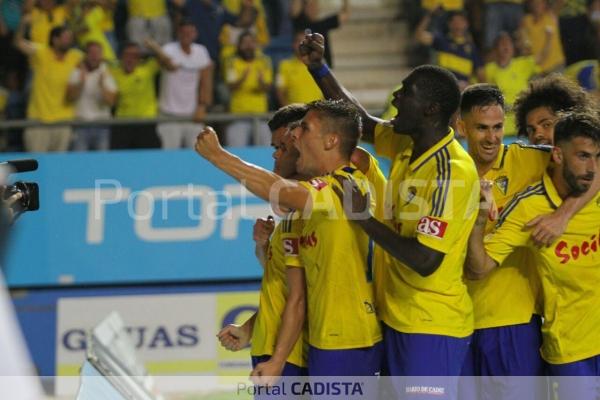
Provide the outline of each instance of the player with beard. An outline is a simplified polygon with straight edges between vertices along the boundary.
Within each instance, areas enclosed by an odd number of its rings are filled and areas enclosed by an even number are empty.
[[[217,336],[223,346],[229,350],[238,351],[251,343],[251,350],[253,370],[250,376],[256,376],[261,384],[274,385],[278,376],[297,376],[306,375],[306,360],[305,337],[303,331],[306,303],[304,270],[297,265],[297,247],[289,245],[297,241],[302,228],[302,220],[293,217],[293,212],[275,227],[273,219],[258,219],[255,224],[253,235],[256,245],[256,255],[264,269],[258,311],[242,325],[229,325],[223,328]],[[307,112],[307,106],[299,104],[292,104],[278,110],[268,124],[272,132],[272,142],[275,173],[287,179],[305,180],[304,176],[295,171],[298,152],[293,145],[292,128],[294,123],[301,120]]]
[[[552,151],[552,165],[548,167],[541,181],[528,187],[509,202],[500,215],[494,232],[484,237],[488,214],[485,210],[481,212],[469,241],[467,268],[481,276],[485,276],[498,268],[518,247],[526,247],[535,254],[540,279],[543,303],[543,314],[541,355],[547,363],[550,374],[557,376],[600,376],[600,332],[597,328],[600,321],[600,290],[597,283],[600,279],[600,197],[593,184],[599,170],[600,154],[600,124],[594,114],[579,112],[562,117],[554,127],[554,147]],[[592,200],[571,218],[566,230],[551,247],[538,247],[533,244],[527,231],[523,229],[529,220],[539,213],[551,213],[569,197],[577,197],[592,191]],[[594,398],[599,388],[597,382],[578,381],[576,385],[563,385],[559,380],[558,385],[552,385],[560,398]]]

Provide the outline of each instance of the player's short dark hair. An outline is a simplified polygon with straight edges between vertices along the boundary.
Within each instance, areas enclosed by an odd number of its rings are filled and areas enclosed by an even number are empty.
[[[55,39],[61,36],[64,32],[69,31],[69,29],[64,25],[60,25],[62,26],[57,26],[51,29],[51,30],[48,37],[48,45],[51,47],[53,44],[54,39]]]
[[[551,74],[546,77],[535,80],[530,83],[528,88],[520,94],[514,104],[514,108],[516,119],[518,134],[527,136],[527,125],[526,118],[529,112],[540,107],[547,107],[551,109],[554,114],[557,114],[587,107],[589,106],[589,101],[587,93],[575,82],[565,77],[558,74]]]
[[[362,119],[356,106],[349,102],[342,100],[318,100],[307,104],[307,111],[314,111],[319,114],[322,123],[326,130],[325,133],[330,133],[334,132],[341,135],[341,151],[343,156],[350,158],[360,139],[362,131]]]
[[[504,110],[505,108],[504,97],[501,91],[497,86],[485,83],[474,84],[467,87],[463,92],[461,96],[460,109],[461,116],[464,116],[469,113],[475,108],[479,108],[488,106],[499,105]]]
[[[595,143],[600,145],[600,121],[597,115],[589,110],[578,110],[578,111],[563,113],[559,114],[559,119],[554,128],[554,142],[557,146],[561,143],[567,142],[577,137],[583,137],[592,139]]]
[[[411,83],[415,84],[419,91],[425,98],[439,106],[439,116],[440,122],[444,125],[449,125],[452,117],[459,107],[461,95],[456,77],[451,72],[444,68],[432,65],[423,65],[414,69],[410,75],[411,79]]]
[[[277,110],[273,116],[268,122],[269,129],[273,132],[278,129],[286,126],[293,122],[301,120],[305,115],[308,110],[308,105],[299,103],[295,103],[284,106]]]

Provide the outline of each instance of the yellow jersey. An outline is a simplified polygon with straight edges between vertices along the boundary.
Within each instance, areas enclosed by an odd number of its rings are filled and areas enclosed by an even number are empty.
[[[74,103],[66,101],[66,93],[69,78],[74,69],[79,65],[83,57],[83,53],[75,49],[68,50],[62,60],[57,59],[55,52],[48,45],[35,44],[35,51],[30,57],[30,64],[33,71],[32,88],[27,110],[27,117],[45,122],[50,122],[73,119],[75,115]]]
[[[370,162],[369,169],[365,174],[370,184],[370,192],[375,205],[374,217],[383,223],[385,214],[385,200],[387,184],[387,179],[379,166],[378,160],[369,153]],[[368,267],[373,269],[373,283],[375,296],[376,312],[380,307],[380,302],[383,297],[383,280],[384,274],[383,270],[389,263],[389,254],[373,241],[370,239],[369,250],[373,252],[373,257],[367,259],[372,261],[372,266]]]
[[[227,83],[230,84],[237,82],[244,73],[248,74],[241,86],[236,89],[231,91],[230,106],[230,112],[235,113],[260,113],[268,111],[268,92],[260,89],[259,78],[262,74],[262,78],[266,84],[271,84],[273,79],[272,67],[270,58],[266,56],[259,56],[250,62],[244,60],[239,57],[234,57],[230,62],[227,71]]]
[[[116,117],[151,118],[156,117],[158,110],[155,86],[155,76],[161,70],[158,63],[154,58],[136,67],[132,72],[128,74],[120,67],[113,69],[112,72],[118,87],[118,100],[115,113]]]
[[[315,100],[323,99],[323,94],[308,71],[307,67],[295,56],[288,59],[282,60],[279,66],[279,70],[277,75],[276,84],[277,89],[282,90],[286,95],[288,104],[295,103],[308,103]]]
[[[327,350],[338,350],[369,347],[382,340],[379,323],[375,311],[372,283],[372,271],[368,270],[369,260],[369,237],[357,224],[346,219],[341,203],[332,187],[341,188],[338,182],[332,175],[340,175],[353,178],[364,194],[369,190],[368,179],[353,166],[336,169],[332,174],[314,178],[307,182],[299,183],[309,190],[312,206],[310,213],[303,212],[304,224],[300,241],[300,262],[305,269],[307,285],[309,344],[314,347]]]
[[[103,57],[106,61],[113,62],[116,58],[115,54],[103,30],[103,25],[106,18],[104,9],[100,6],[96,6],[83,17],[83,22],[87,30],[85,33],[78,35],[78,40],[82,47],[85,47],[88,42],[96,42],[100,44],[103,50]]]
[[[600,193],[581,210],[571,218],[563,235],[559,237],[551,247],[536,248],[530,239],[530,233],[521,229],[530,220],[540,214],[553,212],[562,202],[550,177],[545,173],[541,182],[531,186],[514,198],[501,213],[497,227],[493,234],[486,236],[485,247],[488,255],[500,265],[518,247],[529,247],[534,253],[537,259],[544,303],[542,332],[543,340],[541,351],[542,357],[549,363],[560,364],[578,361],[600,354],[600,285]]]
[[[251,342],[251,356],[272,355],[275,348],[288,293],[286,271],[287,267],[301,267],[297,260],[299,239],[302,229],[302,220],[297,213],[290,213],[282,222],[277,225],[271,237],[266,256],[266,263],[262,280],[258,312],[255,320]],[[286,360],[290,363],[302,367],[307,366],[306,355],[304,349],[304,331]],[[290,264],[285,263],[290,260]]]
[[[152,19],[167,15],[166,0],[127,0],[128,9],[129,17],[134,17],[148,19]]]
[[[508,109],[505,115],[504,129],[505,135],[516,135],[517,131],[515,117],[512,106],[521,92],[528,87],[529,80],[541,70],[537,65],[533,56],[515,57],[507,66],[503,67],[499,66],[496,62],[490,62],[485,65],[485,71],[486,81],[499,87],[504,95],[505,101]]]
[[[538,56],[543,50],[546,39],[548,28],[552,29],[553,33],[551,37],[550,48],[548,55],[544,61],[540,66],[540,72],[545,73],[552,72],[565,65],[565,58],[560,38],[558,19],[552,12],[546,12],[539,21],[535,21],[533,15],[529,14],[525,14],[522,20],[523,32],[524,39],[529,45],[534,56]]]
[[[446,11],[458,11],[463,9],[464,5],[464,0],[422,0],[421,4],[422,8],[431,11],[435,11],[438,7],[442,7]]]
[[[398,234],[407,238],[415,238],[419,243],[445,255],[439,268],[429,276],[423,277],[400,261],[390,256],[390,264],[384,269],[383,290],[380,313],[384,323],[399,332],[406,333],[435,334],[462,338],[470,335],[473,330],[473,316],[472,303],[462,278],[468,238],[467,232],[471,230],[476,218],[479,204],[479,180],[474,163],[468,154],[454,137],[452,128],[445,137],[412,162],[413,143],[409,136],[394,133],[390,125],[379,124],[375,130],[375,147],[379,154],[390,157],[393,161],[389,177],[386,210],[386,223]]]
[[[34,7],[31,12],[30,35],[31,41],[38,44],[49,45],[49,38],[50,33],[53,28],[65,25],[70,16],[65,6],[61,5],[52,8],[52,10],[48,13],[38,7]]]
[[[536,305],[539,287],[535,272],[536,267],[534,259],[528,249],[519,249],[507,257],[503,264],[483,280],[468,280],[467,285],[473,302],[474,312],[475,329],[479,329],[528,323],[536,310],[541,311]],[[502,145],[497,159],[492,169],[485,174],[483,178],[493,181],[493,191],[494,199],[500,211],[518,193],[530,185],[540,180],[550,160],[550,146],[528,146],[517,143],[509,145]],[[488,220],[485,232],[490,233],[494,228],[496,221]]]

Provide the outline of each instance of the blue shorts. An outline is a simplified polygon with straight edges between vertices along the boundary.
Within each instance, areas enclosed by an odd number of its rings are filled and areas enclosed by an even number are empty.
[[[482,329],[475,330],[465,361],[462,372],[462,376],[479,376],[484,378],[471,379],[467,378],[462,379],[460,390],[461,398],[499,399],[546,398],[547,389],[543,379],[534,378],[545,374],[545,364],[540,354],[541,339],[541,316],[533,315],[529,323]],[[496,377],[491,379],[484,377]]]
[[[353,349],[337,350],[324,350],[311,346],[309,347],[308,360],[308,369],[310,376],[375,376],[379,375],[381,368],[383,349],[383,342],[379,342],[370,347]]]
[[[600,354],[586,359],[575,362],[563,364],[548,364],[548,371],[551,376],[551,393],[555,398],[564,399],[596,399],[600,398]]]
[[[429,399],[433,397],[437,399],[457,399],[457,392],[458,380],[471,337],[461,338],[429,334],[414,334],[402,333],[384,325],[384,341],[387,364],[386,370],[394,377],[403,377],[401,378],[392,378],[393,385],[399,397],[409,399]]]
[[[284,368],[282,372],[282,376],[307,376],[308,374],[307,368],[298,366],[292,363],[286,362]],[[252,364],[252,368],[254,369],[258,363],[269,361],[271,357],[270,355],[264,355],[260,356],[251,356]]]
[[[474,376],[540,376],[545,374],[545,365],[539,351],[542,342],[541,331],[541,316],[533,315],[529,323],[499,327],[475,330],[463,369],[463,375]]]

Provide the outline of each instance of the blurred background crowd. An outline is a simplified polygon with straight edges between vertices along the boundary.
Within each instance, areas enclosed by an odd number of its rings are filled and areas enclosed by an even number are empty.
[[[191,147],[204,122],[214,123],[210,116],[225,113],[241,118],[222,118],[218,129],[229,146],[268,145],[271,137],[264,119],[246,119],[249,114],[261,115],[293,102],[307,102],[321,98],[321,93],[298,57],[298,47],[306,29],[324,34],[328,42],[326,59],[331,67],[336,68],[336,38],[328,40],[337,28],[361,17],[356,8],[366,11],[369,2],[333,0],[0,0],[0,113],[2,119],[34,121],[21,127],[0,122],[0,151],[53,151]],[[381,113],[386,107],[386,97],[403,78],[408,67],[434,62],[453,71],[463,86],[480,81],[498,84],[510,105],[533,78],[557,71],[575,80],[593,94],[598,90],[600,40],[600,0],[405,0],[388,2],[386,10],[394,10],[386,29],[396,30],[386,39],[373,30],[355,31],[375,48],[378,42],[392,39],[381,55],[361,49],[358,44],[352,57],[352,35],[347,38],[350,56],[342,61],[342,68],[360,70],[349,78],[367,85],[381,70],[370,68],[369,62],[402,59],[402,67],[391,61],[385,92],[372,102]],[[514,121],[509,113],[506,134],[515,134]],[[392,117],[395,111],[388,108],[383,117]],[[131,122],[127,124],[112,124],[113,119]]]

